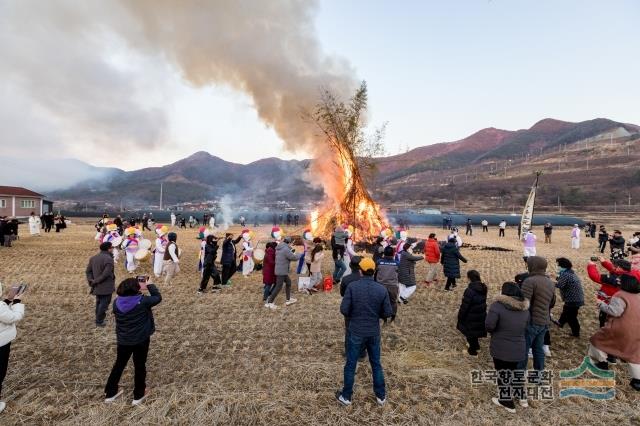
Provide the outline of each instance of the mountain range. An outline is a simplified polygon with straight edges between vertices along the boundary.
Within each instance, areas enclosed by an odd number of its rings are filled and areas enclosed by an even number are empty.
[[[415,197],[443,198],[442,185],[447,186],[449,177],[464,174],[468,188],[491,180],[491,189],[483,190],[475,195],[489,197],[499,191],[494,184],[502,179],[496,171],[507,163],[513,172],[504,174],[505,186],[517,179],[518,171],[527,171],[525,165],[534,166],[538,160],[540,168],[561,172],[564,168],[559,162],[566,161],[566,152],[573,150],[586,158],[600,153],[601,149],[631,145],[640,154],[640,126],[601,118],[575,123],[547,118],[536,123],[531,128],[512,131],[493,128],[483,129],[461,140],[434,144],[417,148],[402,154],[375,159],[376,172],[370,184],[373,194],[393,203],[407,197],[407,191]],[[284,200],[296,203],[318,200],[322,197],[322,189],[309,186],[305,177],[310,161],[284,160],[276,158],[267,158],[245,165],[229,162],[205,152],[199,152],[169,165],[130,171],[115,169],[96,168],[76,160],[52,161],[47,168],[82,169],[88,178],[63,190],[48,191],[48,196],[55,200],[72,200],[80,202],[107,202],[115,204],[158,204],[161,181],[165,204],[212,199],[228,194],[256,203]],[[611,181],[627,176],[625,169],[613,173],[607,168],[607,175]],[[590,173],[575,181],[576,186],[592,185],[587,179],[594,176]],[[424,183],[434,186],[434,176],[438,177],[435,187],[438,191],[429,191]],[[523,183],[531,180],[530,171],[525,174]],[[475,175],[470,183],[468,175]]]

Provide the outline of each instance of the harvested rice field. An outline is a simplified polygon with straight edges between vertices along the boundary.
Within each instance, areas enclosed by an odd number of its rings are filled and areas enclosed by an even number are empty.
[[[94,327],[94,299],[90,294],[83,274],[89,257],[98,251],[91,224],[77,222],[62,233],[30,237],[26,226],[21,227],[21,237],[10,250],[0,246],[0,279],[5,285],[24,281],[30,285],[25,319],[18,325],[18,338],[14,341],[3,396],[9,406],[0,416],[2,425],[29,424],[113,425],[118,424],[330,425],[527,424],[563,425],[632,424],[640,423],[640,395],[628,386],[629,376],[625,365],[616,365],[617,392],[614,401],[596,401],[577,398],[559,399],[556,382],[553,401],[537,401],[513,415],[493,407],[494,384],[471,385],[471,371],[493,368],[488,351],[488,339],[481,339],[481,353],[476,359],[465,355],[465,340],[456,329],[457,312],[466,283],[462,280],[454,292],[443,292],[443,284],[419,288],[408,305],[400,306],[397,322],[382,329],[382,361],[387,382],[388,404],[381,408],[376,406],[368,363],[359,364],[352,407],[344,408],[335,401],[334,392],[342,386],[344,321],[339,312],[340,296],[338,290],[308,296],[295,293],[298,303],[285,308],[282,292],[276,301],[280,309],[274,312],[263,307],[260,272],[247,279],[235,275],[231,287],[219,293],[196,294],[199,278],[196,267],[199,242],[196,229],[178,230],[178,243],[184,250],[180,273],[170,287],[160,286],[164,301],[154,309],[157,330],[152,339],[147,366],[150,397],[139,408],[130,405],[133,382],[131,363],[120,381],[126,397],[107,407],[103,402],[103,387],[115,358],[114,320],[109,309],[107,328]],[[578,368],[586,352],[589,337],[598,327],[595,294],[597,286],[586,278],[586,262],[596,252],[597,240],[583,237],[581,250],[570,251],[570,228],[555,228],[551,245],[545,245],[539,229],[538,254],[552,260],[561,255],[570,257],[585,286],[586,305],[581,309],[582,338],[571,338],[568,329],[552,328],[552,355],[546,362],[557,382],[560,370]],[[489,301],[498,294],[500,285],[524,270],[520,245],[513,229],[507,230],[507,238],[498,239],[495,227],[487,235],[476,228],[474,237],[462,237],[471,245],[502,247],[513,251],[462,249],[469,261],[461,270],[477,269],[489,287]],[[432,231],[442,240],[446,231],[433,228],[411,228],[409,237],[425,237]],[[115,269],[118,281],[128,276],[121,261]],[[416,273],[421,282],[426,274],[426,264],[419,262]],[[270,227],[254,230],[256,238],[267,237]],[[333,270],[330,256],[326,256],[324,276]],[[141,273],[152,273],[149,261],[140,268]],[[562,305],[558,302],[553,313],[558,318]],[[626,237],[632,229],[623,227]]]

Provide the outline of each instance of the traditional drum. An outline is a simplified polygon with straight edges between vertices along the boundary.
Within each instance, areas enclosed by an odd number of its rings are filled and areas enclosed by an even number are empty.
[[[146,239],[141,239],[139,242],[139,248],[145,250],[150,250],[152,246],[152,242],[150,240]]]
[[[263,261],[265,256],[265,251],[262,249],[254,249],[253,252],[253,258],[255,263],[258,264],[262,264]]]
[[[149,250],[140,248],[134,255],[134,258],[139,261],[143,261],[148,260],[150,256],[150,252]]]

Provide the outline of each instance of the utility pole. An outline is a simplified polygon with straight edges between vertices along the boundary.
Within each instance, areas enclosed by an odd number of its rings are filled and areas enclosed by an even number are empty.
[[[161,181],[160,190],[160,195],[159,206],[160,210],[163,210],[163,184]]]
[[[589,160],[587,157],[586,162],[586,170],[589,170]]]
[[[562,209],[560,200],[560,196],[559,194],[557,198],[559,213],[562,213]]]
[[[628,195],[628,206],[631,207],[631,194],[629,190]]]

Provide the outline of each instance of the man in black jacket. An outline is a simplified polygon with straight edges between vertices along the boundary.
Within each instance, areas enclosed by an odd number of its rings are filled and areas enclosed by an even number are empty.
[[[614,230],[613,236],[609,239],[609,243],[611,251],[611,259],[620,259],[624,258],[625,254],[624,252],[625,248],[625,240],[620,230]]]
[[[236,244],[238,244],[242,238],[241,235],[234,240],[232,234],[226,233],[224,242],[223,242],[221,259],[222,267],[222,286],[230,285],[229,281],[236,271],[237,267],[236,260]]]
[[[367,350],[372,370],[374,389],[378,405],[384,405],[386,401],[386,393],[383,369],[380,360],[381,345],[380,328],[380,319],[387,319],[392,315],[392,311],[387,290],[373,279],[376,266],[371,258],[363,258],[359,265],[363,275],[361,279],[350,284],[347,288],[340,309],[341,313],[349,319],[347,357],[344,369],[344,388],[336,393],[336,397],[341,404],[346,406],[351,405],[351,400],[357,362],[363,348]]]
[[[206,289],[210,277],[213,277],[214,283],[213,289],[215,290],[219,288],[218,286],[221,282],[220,275],[215,265],[215,259],[216,261],[218,247],[217,240],[212,234],[206,237],[205,254],[203,262],[203,273],[202,278],[198,292],[198,294],[202,294]]]
[[[100,252],[91,258],[85,271],[88,284],[91,289],[89,293],[96,296],[95,319],[96,326],[101,327],[106,327],[105,319],[108,308],[111,301],[112,295],[115,290],[115,277],[114,270],[113,249],[110,242],[105,242],[100,245]]]

